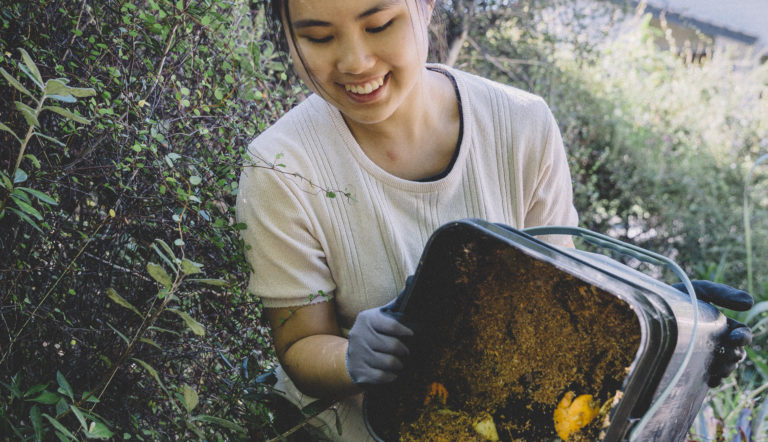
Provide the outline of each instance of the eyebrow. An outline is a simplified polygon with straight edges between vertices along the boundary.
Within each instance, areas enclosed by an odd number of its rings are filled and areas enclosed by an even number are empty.
[[[363,12],[356,17],[357,21],[372,15],[373,15],[386,9],[388,9],[400,3],[400,0],[386,0],[373,7]],[[329,27],[333,25],[329,22],[312,19],[307,19],[303,20],[298,20],[292,23],[294,29],[298,29],[310,27]]]

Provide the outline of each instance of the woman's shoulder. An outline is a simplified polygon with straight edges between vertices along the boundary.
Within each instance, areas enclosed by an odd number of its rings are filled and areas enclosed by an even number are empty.
[[[448,68],[448,72],[452,74],[457,80],[457,82],[464,85],[472,105],[484,108],[501,105],[524,109],[528,111],[532,111],[538,109],[540,111],[548,111],[548,106],[544,99],[538,95],[522,89],[455,68]]]

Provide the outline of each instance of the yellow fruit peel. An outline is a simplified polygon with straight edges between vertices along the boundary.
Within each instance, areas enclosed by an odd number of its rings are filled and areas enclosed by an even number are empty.
[[[559,403],[554,413],[554,423],[556,432],[561,439],[566,440],[573,434],[591,422],[598,414],[600,410],[599,404],[594,401],[592,395],[585,394],[577,397],[575,392],[568,391]]]

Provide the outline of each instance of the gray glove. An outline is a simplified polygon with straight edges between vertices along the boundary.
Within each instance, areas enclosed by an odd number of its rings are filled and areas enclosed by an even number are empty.
[[[409,355],[408,349],[401,339],[413,335],[413,331],[398,321],[397,316],[387,311],[392,306],[388,305],[365,310],[359,313],[349,334],[346,361],[347,371],[355,384],[379,384],[391,382],[397,378],[397,372],[404,368],[403,359]]]

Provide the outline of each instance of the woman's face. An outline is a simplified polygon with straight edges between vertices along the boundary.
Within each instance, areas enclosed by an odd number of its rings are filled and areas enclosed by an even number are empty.
[[[288,2],[289,17],[284,17],[284,29],[291,29],[285,21],[289,20],[293,30],[293,36],[288,36],[291,54],[301,78],[311,89],[338,108],[347,118],[359,123],[372,124],[387,120],[418,89],[423,77],[428,47],[428,17],[431,10],[426,0],[283,0]]]

